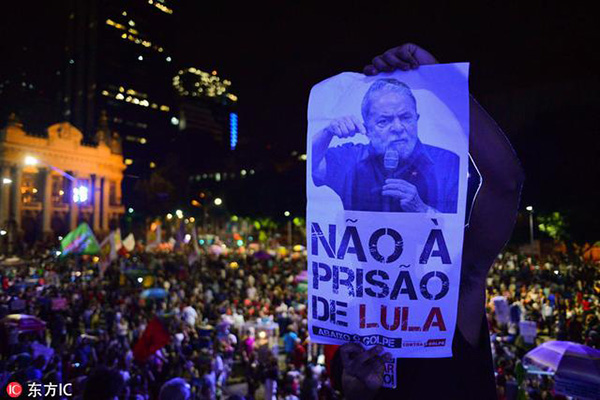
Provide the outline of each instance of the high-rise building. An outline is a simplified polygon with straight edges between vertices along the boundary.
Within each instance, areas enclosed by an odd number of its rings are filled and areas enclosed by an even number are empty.
[[[175,130],[170,120],[175,116],[171,80],[173,73],[172,37],[174,30],[173,9],[170,0],[71,0],[72,7],[69,17],[69,28],[66,47],[65,86],[63,117],[82,131],[88,141],[110,140],[94,136],[101,117],[105,112],[111,132],[118,132],[123,142],[123,152],[129,176],[145,176],[157,163],[163,149]]]
[[[179,71],[177,75],[173,77],[173,87],[179,97],[179,117],[177,122],[181,131],[189,131],[194,135],[210,142],[215,146],[224,148],[228,146],[232,151],[230,137],[231,115],[234,111],[238,99],[236,95],[230,92],[231,81],[218,77],[217,71],[207,72],[191,67]]]
[[[178,96],[177,102],[179,114],[173,122],[178,125],[179,132],[174,143],[175,149],[180,156],[180,162],[188,174],[196,174],[206,172],[237,169],[235,165],[237,138],[237,118],[236,109],[238,98],[231,90],[231,81],[222,78],[217,75],[217,71],[208,72],[192,67],[178,71],[172,80],[174,90]]]

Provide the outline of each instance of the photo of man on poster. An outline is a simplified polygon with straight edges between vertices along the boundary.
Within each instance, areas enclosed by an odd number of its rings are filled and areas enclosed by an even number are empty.
[[[361,110],[362,120],[352,115],[333,119],[329,125],[315,134],[312,140],[312,177],[316,186],[327,186],[334,190],[342,201],[345,210],[423,213],[457,213],[459,171],[459,156],[448,150],[422,143],[418,134],[419,115],[416,98],[408,85],[394,78],[382,78],[373,82],[362,99]],[[350,138],[360,134],[367,135],[369,144],[348,143],[330,148],[333,137]]]

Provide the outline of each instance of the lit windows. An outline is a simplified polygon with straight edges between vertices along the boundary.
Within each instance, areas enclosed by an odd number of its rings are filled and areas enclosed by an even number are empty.
[[[193,67],[184,70],[180,70],[177,75],[173,77],[172,83],[179,95],[196,97],[203,96],[234,102],[238,100],[237,96],[228,92],[232,82],[226,79],[222,80],[217,76],[217,71],[212,71],[211,73],[205,72]]]

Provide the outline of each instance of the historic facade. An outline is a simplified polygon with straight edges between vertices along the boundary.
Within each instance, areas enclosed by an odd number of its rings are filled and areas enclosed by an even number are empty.
[[[82,142],[83,136],[79,130],[67,122],[52,125],[47,130],[47,135],[39,136],[28,134],[16,119],[12,118],[0,134],[0,177],[2,181],[0,188],[0,232],[11,237],[11,242],[21,237],[27,242],[48,238],[52,235],[63,235],[83,221],[87,222],[96,233],[108,231],[111,224],[115,224],[124,212],[124,207],[121,203],[121,185],[125,166],[118,137],[111,136],[106,128],[98,132],[98,145],[88,145]]]

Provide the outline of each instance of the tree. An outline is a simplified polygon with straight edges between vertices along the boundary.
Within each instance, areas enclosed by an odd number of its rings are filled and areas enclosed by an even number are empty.
[[[538,219],[539,223],[538,227],[540,231],[545,233],[552,238],[557,241],[565,239],[568,237],[568,223],[565,217],[558,212],[553,212],[548,215],[538,215]]]

